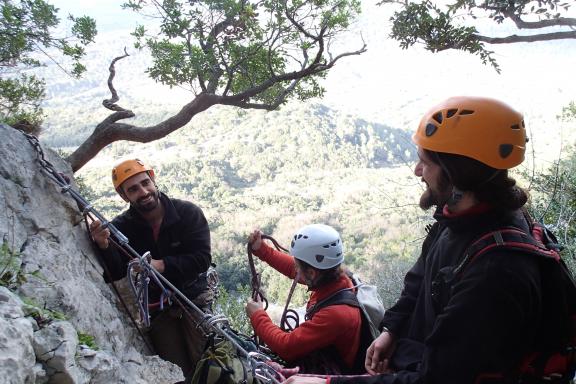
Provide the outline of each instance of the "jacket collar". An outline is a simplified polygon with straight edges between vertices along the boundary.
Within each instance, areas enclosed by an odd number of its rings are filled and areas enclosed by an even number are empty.
[[[500,227],[511,221],[514,222],[518,221],[517,217],[520,211],[499,211],[490,205],[485,203],[481,203],[457,214],[451,213],[443,208],[437,208],[434,214],[434,218],[438,221],[440,225],[446,226],[455,232],[466,232],[477,228],[496,227]]]

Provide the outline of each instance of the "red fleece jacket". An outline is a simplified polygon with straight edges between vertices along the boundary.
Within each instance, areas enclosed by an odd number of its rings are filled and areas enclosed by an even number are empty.
[[[317,312],[312,319],[303,323],[293,331],[289,333],[282,330],[272,322],[265,310],[257,310],[250,319],[255,332],[270,348],[274,352],[287,361],[292,361],[305,357],[311,352],[331,345],[335,346],[348,366],[352,366],[357,353],[360,342],[361,316],[358,308],[342,304],[325,307]],[[254,254],[281,273],[293,279],[296,274],[294,258],[288,254],[277,251],[263,243],[262,245]],[[312,292],[311,296],[307,304],[308,308],[339,290],[353,286],[352,281],[343,273],[339,280]]]

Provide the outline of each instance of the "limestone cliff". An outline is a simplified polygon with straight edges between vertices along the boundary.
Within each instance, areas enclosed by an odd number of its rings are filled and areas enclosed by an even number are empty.
[[[37,160],[37,152],[21,132],[0,123],[0,233],[2,244],[0,251],[0,348],[0,382],[13,384],[31,383],[173,383],[182,379],[179,368],[154,356],[150,356],[141,338],[127,316],[119,308],[117,299],[110,287],[103,282],[101,269],[86,233],[82,218],[73,199],[42,173]],[[59,171],[71,176],[70,167],[55,153],[44,146],[43,151],[47,160]],[[84,345],[80,342],[92,337],[94,341]]]

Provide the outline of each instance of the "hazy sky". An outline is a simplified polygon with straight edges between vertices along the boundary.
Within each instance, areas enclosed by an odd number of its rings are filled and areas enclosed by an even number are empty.
[[[453,95],[481,95],[499,98],[511,104],[525,114],[530,126],[542,134],[543,140],[560,142],[566,128],[555,119],[562,107],[572,100],[576,100],[576,40],[491,46],[502,69],[502,74],[498,74],[490,67],[482,64],[478,57],[458,51],[449,51],[433,54],[420,47],[403,50],[398,47],[398,43],[388,39],[391,10],[387,7],[375,6],[376,0],[364,1],[361,18],[342,41],[343,49],[356,50],[364,39],[368,46],[368,51],[360,56],[345,58],[331,70],[324,84],[327,90],[325,97],[321,102],[342,111],[355,114],[369,121],[376,121],[400,128],[412,129],[423,112],[440,100]],[[91,50],[96,54],[99,42],[118,45],[119,53],[130,39],[129,33],[137,23],[137,16],[131,11],[120,9],[121,0],[92,0],[88,1],[52,0],[50,2],[61,9],[61,14],[90,15],[96,19],[99,32],[97,43]],[[486,29],[496,29],[494,23],[480,20],[481,26]]]

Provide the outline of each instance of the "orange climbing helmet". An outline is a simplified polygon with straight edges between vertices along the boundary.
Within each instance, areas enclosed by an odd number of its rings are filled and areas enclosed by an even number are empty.
[[[414,142],[420,147],[431,151],[455,154],[469,157],[496,169],[508,169],[517,166],[524,160],[525,146],[527,141],[523,116],[506,104],[494,99],[478,97],[452,97],[437,105],[424,115],[416,132],[412,137]]]
[[[112,179],[114,187],[117,191],[122,183],[129,178],[135,175],[143,172],[147,172],[153,181],[155,175],[154,170],[139,159],[130,159],[121,162],[115,166],[112,171]]]

